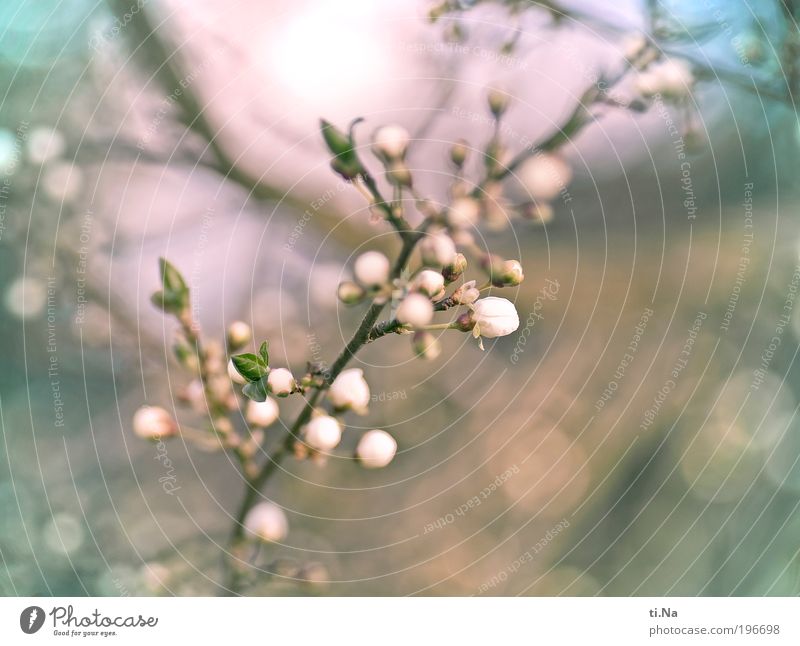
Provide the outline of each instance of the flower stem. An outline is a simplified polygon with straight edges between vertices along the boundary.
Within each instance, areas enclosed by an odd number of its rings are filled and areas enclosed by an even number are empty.
[[[417,328],[413,328],[414,331],[425,331],[440,330],[455,329],[455,325],[451,322],[452,323],[447,323],[435,324],[423,326]]]

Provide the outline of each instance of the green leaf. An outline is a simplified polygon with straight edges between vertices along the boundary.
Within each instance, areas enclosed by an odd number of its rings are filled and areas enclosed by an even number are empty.
[[[189,306],[189,289],[184,279],[178,270],[164,258],[159,259],[160,276],[163,286],[163,290],[153,294],[152,301],[156,306],[167,312],[178,314]]]
[[[263,379],[259,379],[258,381],[254,381],[244,385],[242,392],[245,397],[257,402],[262,402],[266,400],[267,396],[267,391]]]
[[[159,263],[162,281],[165,291],[178,292],[188,291],[187,285],[181,274],[174,265],[162,257],[159,259]]]
[[[232,359],[235,369],[250,382],[256,381],[267,374],[267,365],[261,357],[251,353],[244,353],[246,354],[234,355]]]
[[[151,302],[158,308],[166,312],[175,313],[180,312],[183,308],[184,300],[172,293],[161,291],[155,291],[151,297]]]
[[[259,354],[263,361],[266,366],[270,365],[269,364],[268,341],[263,341],[259,349]]]
[[[349,136],[325,120],[321,118],[320,123],[321,132],[324,140],[331,153],[335,156],[340,156],[349,157],[353,151],[353,141]]]

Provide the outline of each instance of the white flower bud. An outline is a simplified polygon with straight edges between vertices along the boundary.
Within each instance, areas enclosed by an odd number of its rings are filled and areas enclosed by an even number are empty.
[[[388,125],[377,129],[373,134],[372,141],[373,150],[380,158],[389,159],[400,159],[405,155],[410,139],[410,135],[403,127],[396,125]]]
[[[16,317],[23,320],[34,318],[42,313],[46,305],[48,296],[47,287],[44,281],[32,276],[20,276],[11,281],[5,296],[5,305],[9,312]]]
[[[353,305],[362,301],[366,294],[364,289],[356,283],[351,281],[345,281],[340,283],[337,289],[337,296],[341,302],[347,305]]]
[[[452,233],[452,238],[455,244],[458,245],[468,247],[475,245],[475,238],[471,231],[463,230],[457,230]]]
[[[689,95],[695,79],[689,63],[682,59],[667,59],[650,66],[639,74],[636,80],[636,89],[645,96],[653,96],[659,94],[669,98],[679,98]]]
[[[282,368],[271,369],[267,378],[267,382],[271,392],[277,396],[285,396],[293,392],[296,388],[296,383],[292,374],[288,369]]]
[[[205,388],[202,382],[199,378],[195,378],[188,383],[179,393],[179,400],[183,403],[190,405],[193,410],[199,413],[207,413],[207,405]]]
[[[412,187],[413,183],[413,177],[410,170],[404,162],[394,161],[387,165],[387,178],[394,184],[401,187]]]
[[[568,185],[572,178],[572,170],[569,164],[560,157],[549,153],[542,153],[527,160],[518,171],[519,180],[530,197],[538,201],[552,201]]]
[[[306,424],[304,428],[304,438],[306,443],[314,449],[321,452],[329,451],[336,447],[340,442],[342,433],[340,424],[335,418],[327,415],[316,416]]]
[[[620,47],[623,57],[629,61],[634,61],[640,56],[648,44],[647,39],[640,33],[629,33],[622,40]]]
[[[442,346],[438,339],[429,331],[423,330],[415,333],[413,340],[413,348],[415,353],[419,358],[427,360],[434,360],[442,353]]]
[[[552,221],[554,214],[554,209],[549,203],[545,202],[533,203],[535,202],[528,202],[520,207],[519,210],[520,214],[525,218],[539,224],[546,224]]]
[[[247,533],[254,537],[267,542],[280,542],[288,535],[288,521],[282,509],[273,503],[265,501],[254,505],[246,515],[244,521],[244,526]]]
[[[66,162],[56,161],[45,166],[40,185],[49,198],[57,202],[72,202],[80,193],[84,183],[83,171],[78,167]]]
[[[375,251],[370,251],[360,255],[355,261],[354,270],[354,274],[357,281],[366,287],[374,287],[382,285],[388,281],[390,272],[390,263],[387,257],[382,253]]]
[[[359,368],[343,370],[332,383],[328,392],[328,398],[336,409],[343,410],[351,409],[362,414],[366,413],[370,398],[370,390],[368,384],[363,376],[363,370]]]
[[[37,127],[30,131],[26,140],[26,147],[29,160],[35,164],[42,164],[63,154],[66,147],[63,135],[58,130],[45,127]]]
[[[516,260],[500,260],[491,266],[491,280],[493,285],[499,287],[512,286],[516,286],[522,283],[524,279],[524,273],[520,262]]]
[[[228,327],[226,333],[228,347],[233,350],[237,350],[249,343],[252,338],[252,331],[249,325],[242,321],[233,321]]]
[[[469,197],[459,197],[454,200],[450,206],[448,212],[448,221],[450,225],[456,228],[469,228],[477,225],[480,217],[481,209],[480,203],[476,199]]]
[[[507,92],[501,89],[491,88],[488,92],[487,99],[490,110],[495,117],[500,117],[506,110],[510,102],[510,98]]]
[[[469,305],[477,301],[480,296],[480,292],[476,285],[476,281],[474,279],[463,284],[455,290],[452,296],[453,302],[464,305]]]
[[[455,244],[450,236],[444,230],[438,229],[429,232],[421,241],[419,245],[423,260],[427,265],[436,266],[443,266],[453,264],[457,253]]]
[[[454,143],[450,150],[451,161],[455,164],[454,165],[460,168],[466,160],[470,149],[469,143],[465,139],[460,139]]]
[[[245,418],[249,425],[256,427],[267,427],[274,423],[279,417],[279,408],[274,399],[268,397],[264,402],[257,402],[252,400],[248,401],[246,409]]]
[[[519,316],[513,303],[506,299],[497,297],[487,297],[474,302],[471,317],[475,323],[475,336],[482,336],[488,338],[493,338],[508,335],[519,328]]]
[[[227,372],[229,377],[232,382],[242,385],[248,381],[237,371],[235,367],[232,359],[229,359],[227,366]]]
[[[466,258],[463,254],[457,253],[453,262],[443,267],[441,272],[446,283],[451,283],[461,277],[468,265]]]
[[[432,298],[440,294],[444,289],[444,278],[442,274],[434,270],[426,269],[418,274],[412,282],[412,288],[427,295]]]
[[[429,298],[419,293],[412,293],[407,295],[400,305],[397,310],[396,317],[402,323],[409,324],[414,327],[422,327],[427,325],[431,322],[434,312],[433,306]]]
[[[362,436],[357,446],[356,455],[364,467],[369,468],[381,468],[387,466],[395,456],[397,448],[397,444],[394,438],[383,430],[376,429],[369,431]]]
[[[135,434],[140,437],[146,439],[156,439],[171,437],[178,433],[178,427],[176,422],[167,410],[161,407],[153,406],[142,406],[136,412],[133,417],[133,429]]]

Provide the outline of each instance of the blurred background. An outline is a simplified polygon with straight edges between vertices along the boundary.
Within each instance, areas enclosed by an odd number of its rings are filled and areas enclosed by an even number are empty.
[[[485,88],[505,87],[513,99],[505,121],[507,145],[515,152],[561,128],[587,89],[620,71],[631,34],[646,34],[659,52],[689,61],[697,82],[682,100],[639,106],[630,83],[618,87],[632,107],[604,104],[560,149],[575,175],[546,224],[520,220],[504,230],[480,229],[479,244],[524,264],[526,277],[514,298],[528,336],[510,335],[479,349],[467,334],[443,336],[444,352],[434,363],[415,360],[407,339],[395,335],[367,347],[356,359],[373,389],[370,413],[348,420],[341,455],[324,466],[288,459],[268,486],[266,496],[284,508],[292,529],[284,542],[260,549],[244,593],[364,595],[795,595],[799,590],[800,487],[797,354],[800,317],[793,300],[800,281],[796,174],[800,136],[795,108],[800,47],[794,3],[765,0],[578,2],[279,1],[91,0],[13,0],[0,6],[0,299],[0,430],[0,592],[6,595],[218,594],[223,549],[244,484],[237,467],[225,453],[203,451],[179,439],[167,443],[168,458],[132,433],[131,415],[143,402],[164,407],[188,424],[199,417],[178,400],[191,377],[170,356],[176,326],[149,303],[158,284],[157,257],[166,256],[184,271],[204,333],[219,340],[231,320],[246,320],[270,345],[274,363],[302,371],[307,360],[333,361],[363,312],[337,303],[335,286],[349,275],[353,255],[368,249],[396,250],[387,227],[373,222],[361,195],[334,176],[317,125],[321,116],[341,126],[363,116],[356,136],[364,145],[375,126],[400,122],[415,138],[407,159],[420,192],[444,201],[452,173],[447,151],[462,136],[479,149],[493,134]],[[384,428],[398,438],[398,456],[386,470],[361,470],[348,458],[362,429]],[[289,420],[294,403],[280,403]],[[179,489],[167,494],[164,476]]]

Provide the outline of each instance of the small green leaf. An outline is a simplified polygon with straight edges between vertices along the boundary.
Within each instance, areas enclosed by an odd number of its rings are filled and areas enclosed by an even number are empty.
[[[267,397],[267,391],[263,379],[259,379],[258,381],[254,381],[244,385],[242,392],[245,397],[257,402],[264,402]]]
[[[151,297],[151,302],[158,308],[166,312],[175,313],[180,312],[183,308],[184,301],[175,295],[175,294],[162,291],[155,291]]]
[[[232,359],[234,366],[238,372],[250,382],[256,381],[267,374],[267,366],[261,357],[251,353],[244,353],[246,354],[234,355]]]
[[[325,142],[331,153],[335,156],[341,156],[350,157],[353,151],[353,141],[349,136],[322,118],[320,124],[321,133]]]
[[[163,292],[159,290],[155,292],[151,295],[151,301],[154,306],[160,309],[165,310],[168,308],[165,302],[165,296]]]
[[[174,265],[162,257],[159,260],[160,269],[162,281],[165,291],[179,292],[188,291],[187,285],[181,274]]]
[[[268,341],[263,341],[259,349],[259,354],[263,361],[266,366],[269,366],[269,364]]]
[[[155,293],[152,297],[152,302],[158,307],[167,312],[178,314],[184,310],[189,306],[189,290],[184,279],[178,270],[164,258],[159,259],[160,276],[164,290]]]

